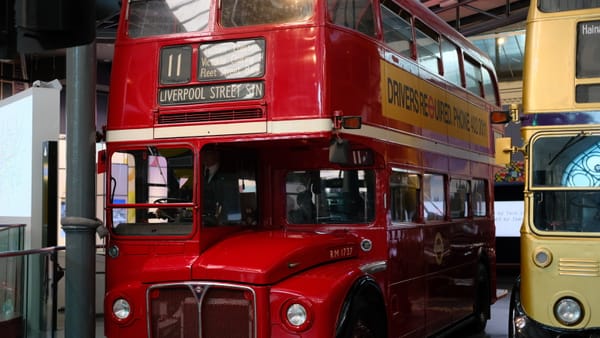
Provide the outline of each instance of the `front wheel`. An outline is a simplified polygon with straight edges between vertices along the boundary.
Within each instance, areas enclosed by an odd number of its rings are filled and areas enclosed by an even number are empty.
[[[516,304],[519,291],[520,283],[520,277],[518,277],[513,286],[511,293],[509,306],[508,323],[508,338],[514,338],[516,333],[516,327],[514,322],[516,311]]]
[[[386,337],[385,328],[385,323],[379,322],[378,315],[380,312],[364,300],[357,300],[352,305],[349,316],[347,319],[346,328],[335,338],[382,338]]]
[[[473,317],[468,330],[473,333],[478,333],[484,331],[489,317],[491,301],[489,275],[486,268],[483,264],[478,264],[478,270],[477,277],[476,296]]]

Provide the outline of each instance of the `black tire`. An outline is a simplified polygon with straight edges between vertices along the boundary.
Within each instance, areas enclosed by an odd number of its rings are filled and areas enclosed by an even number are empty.
[[[352,303],[349,315],[345,327],[336,338],[382,338],[386,337],[385,321],[381,321],[380,316],[385,316],[379,310],[365,300],[363,299],[357,299]]]
[[[468,327],[468,331],[471,333],[479,333],[485,330],[490,314],[491,298],[489,276],[487,269],[483,264],[479,264],[478,266],[475,304],[472,319]]]
[[[508,338],[514,338],[516,333],[516,328],[514,322],[515,315],[516,311],[516,300],[519,292],[520,282],[520,275],[515,282],[511,291],[511,294],[509,304],[508,327]]]

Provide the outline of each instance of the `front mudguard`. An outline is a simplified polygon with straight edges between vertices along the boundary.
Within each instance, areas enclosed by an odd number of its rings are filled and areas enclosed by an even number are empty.
[[[600,336],[600,329],[596,328],[592,329],[584,329],[570,330],[548,326],[538,322],[529,317],[522,307],[520,293],[520,275],[514,283],[510,299],[508,323],[509,334],[509,338],[553,338],[576,337],[593,337]]]
[[[384,302],[381,291],[382,287],[376,282],[378,276],[366,272],[360,268],[369,262],[357,260],[345,260],[317,267],[293,276],[273,286],[270,295],[271,322],[272,336],[316,337],[336,337],[344,331],[354,307],[352,301],[361,295],[366,295],[365,291],[369,290],[368,295],[377,297],[383,310],[378,310],[378,313],[385,312]],[[286,307],[295,302],[299,302],[308,307],[310,320],[310,325],[300,328],[296,328],[286,323],[285,313]],[[382,319],[383,327],[388,328],[385,314]]]

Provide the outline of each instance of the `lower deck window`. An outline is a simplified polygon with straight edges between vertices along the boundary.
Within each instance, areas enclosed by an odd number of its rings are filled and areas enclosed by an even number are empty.
[[[310,170],[308,171],[294,171],[287,174],[286,181],[286,192],[287,218],[289,224],[332,224],[355,223],[370,223],[374,218],[375,176],[373,170]]]

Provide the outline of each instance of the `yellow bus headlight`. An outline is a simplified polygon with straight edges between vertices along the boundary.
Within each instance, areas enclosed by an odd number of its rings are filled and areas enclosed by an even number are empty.
[[[560,299],[555,303],[554,308],[554,314],[557,320],[561,323],[568,326],[572,326],[578,324],[583,318],[583,308],[580,302],[573,298],[569,297],[565,297]]]

